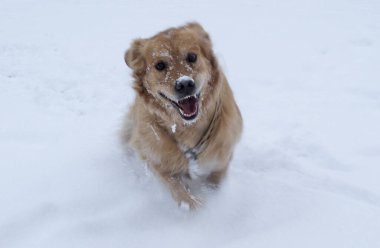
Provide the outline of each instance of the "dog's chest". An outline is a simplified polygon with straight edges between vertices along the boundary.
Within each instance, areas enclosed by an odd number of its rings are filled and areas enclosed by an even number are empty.
[[[214,159],[202,157],[200,158],[200,154],[207,148],[207,144],[200,142],[202,140],[202,136],[207,128],[206,123],[202,122],[198,122],[197,125],[190,129],[188,128],[183,128],[182,126],[178,126],[174,124],[170,126],[170,130],[176,141],[179,149],[186,157],[188,161],[188,171],[191,177],[192,178],[196,178],[206,176],[213,172],[219,163]]]
[[[207,162],[206,163],[204,159],[200,160],[198,158],[197,150],[193,148],[189,148],[189,146],[181,143],[178,143],[177,145],[180,151],[184,154],[187,159],[188,163],[188,171],[191,177],[192,178],[196,178],[209,175],[215,168],[217,163],[216,161],[212,160],[207,160]]]
[[[189,173],[191,178],[194,179],[200,177],[208,176],[210,173],[214,171],[217,166],[217,162],[215,161],[209,161],[206,163],[202,162],[198,160],[193,159],[189,158],[191,159],[188,159],[188,171]]]

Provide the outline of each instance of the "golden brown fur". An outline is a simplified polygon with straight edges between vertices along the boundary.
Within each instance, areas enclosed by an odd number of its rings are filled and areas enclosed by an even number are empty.
[[[217,61],[213,53],[209,36],[198,23],[191,23],[181,27],[168,29],[148,39],[136,39],[124,56],[128,66],[133,70],[134,81],[134,88],[137,93],[136,98],[127,116],[123,131],[123,140],[130,145],[161,179],[170,191],[173,197],[179,204],[186,203],[193,209],[200,205],[200,200],[191,193],[185,183],[188,178],[194,177],[189,168],[190,162],[193,158],[184,152],[192,148],[202,141],[203,146],[196,160],[196,171],[200,171],[210,185],[218,186],[226,172],[233,153],[234,146],[239,139],[242,129],[242,119],[231,90],[225,76],[218,66]],[[200,90],[199,113],[195,121],[189,122],[184,120],[168,100],[159,95],[159,91],[170,97],[175,97],[174,86],[175,80],[184,75],[191,76],[195,81],[196,87]],[[188,64],[184,58],[190,52],[196,53],[198,57],[196,63]],[[169,67],[164,71],[159,71],[154,68],[157,61],[166,61]]]

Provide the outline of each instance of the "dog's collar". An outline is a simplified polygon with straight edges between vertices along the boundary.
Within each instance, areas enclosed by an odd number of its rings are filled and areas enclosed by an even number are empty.
[[[197,160],[198,158],[199,153],[193,148],[191,148],[184,152],[187,159],[193,160]]]
[[[193,148],[187,149],[184,153],[187,159],[197,160],[198,159],[200,154],[206,149],[209,143],[211,138],[215,133],[217,129],[216,126],[219,122],[220,118],[221,106],[221,104],[219,100],[216,104],[214,113],[212,118],[207,128],[202,135],[200,139]]]

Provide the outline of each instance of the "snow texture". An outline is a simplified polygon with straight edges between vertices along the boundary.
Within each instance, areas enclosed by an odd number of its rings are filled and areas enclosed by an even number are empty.
[[[353,247],[380,248],[380,72],[380,2],[376,0],[358,0],[304,1],[300,0],[266,1],[262,0],[212,1],[122,1],[1,0],[0,21],[0,248],[27,247],[182,247]],[[168,27],[179,25],[192,20],[198,20],[210,34],[221,66],[227,75],[244,119],[244,133],[234,155],[227,179],[219,190],[205,193],[202,208],[196,212],[181,211],[166,190],[144,164],[130,154],[119,144],[118,135],[124,115],[134,98],[131,73],[123,61],[123,54],[134,38],[150,36]]]
[[[171,125],[171,130],[173,134],[176,133],[176,129],[177,125],[175,123]]]
[[[180,76],[176,81],[178,82],[185,81],[194,81],[192,77],[191,79],[191,77],[186,75],[184,75]]]

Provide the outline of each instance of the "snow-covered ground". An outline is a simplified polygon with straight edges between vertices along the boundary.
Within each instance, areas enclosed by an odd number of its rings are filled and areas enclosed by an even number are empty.
[[[283,0],[192,1],[144,0],[140,1],[40,0],[0,0],[0,247],[293,247],[333,247],[376,248],[380,246],[380,3],[376,0]],[[192,20],[200,21],[211,35],[219,60],[229,79],[245,121],[244,135],[236,150],[228,178],[221,190],[210,195],[203,209],[191,214],[178,209],[165,189],[137,161],[125,155],[118,142],[118,131],[127,106],[133,99],[130,71],[123,62],[123,54],[133,38],[149,36],[167,27],[180,25]]]

